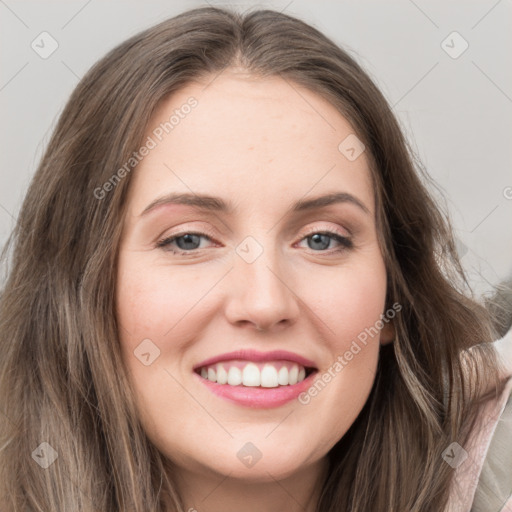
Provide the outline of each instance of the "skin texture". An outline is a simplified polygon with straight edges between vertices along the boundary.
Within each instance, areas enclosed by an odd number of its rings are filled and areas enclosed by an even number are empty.
[[[350,162],[337,147],[354,130],[332,105],[308,90],[279,78],[259,79],[231,67],[209,84],[192,83],[164,102],[154,116],[147,135],[193,95],[199,103],[134,169],[119,256],[117,299],[122,355],[135,389],[142,422],[149,438],[176,465],[175,475],[186,507],[209,512],[232,511],[314,510],[320,480],[325,474],[327,452],[346,432],[364,406],[372,386],[378,360],[379,344],[392,341],[392,324],[388,324],[305,406],[296,400],[274,409],[252,409],[231,403],[210,393],[191,368],[207,358],[242,348],[264,351],[283,349],[313,360],[322,375],[364,330],[374,325],[385,311],[386,270],[377,240],[372,182],[365,154]],[[186,205],[164,205],[140,216],[149,203],[171,192],[213,195],[232,203],[236,213],[208,212]],[[292,203],[332,192],[346,192],[358,198],[370,212],[348,202],[302,212],[291,212]],[[164,248],[156,247],[159,240],[191,231],[207,234],[190,256],[171,253],[180,249],[176,242]],[[264,250],[254,262],[248,264],[234,249],[250,235]],[[328,230],[352,239],[353,248],[345,248],[331,237],[320,250],[307,235]],[[133,353],[143,339],[149,339],[161,352],[151,365],[145,366]],[[253,467],[246,467],[236,455],[248,441],[257,447],[263,456]]]

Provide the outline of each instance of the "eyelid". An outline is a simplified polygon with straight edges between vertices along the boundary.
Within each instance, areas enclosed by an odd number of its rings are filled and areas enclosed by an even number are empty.
[[[322,233],[324,232],[328,234],[331,233],[337,234],[341,237],[349,239],[353,236],[347,229],[345,229],[346,233],[344,233],[340,230],[332,227],[320,227],[316,226],[300,234],[300,240],[306,237],[316,233]]]
[[[188,255],[192,256],[197,254],[204,249],[194,249],[186,251],[178,248],[174,249],[168,248],[176,239],[188,234],[197,236],[205,238],[212,242],[214,246],[218,245],[215,240],[209,235],[205,232],[196,231],[192,230],[187,230],[174,234],[170,234],[162,238],[159,238],[156,243],[155,248],[170,252],[175,254],[182,255]]]
[[[211,239],[215,239],[218,235],[214,231],[208,227],[203,226],[196,228],[187,228],[186,224],[185,227],[169,232],[163,232],[167,234],[158,236],[157,242],[166,240],[170,238],[182,236],[186,234],[194,234],[199,235],[206,236]]]
[[[188,234],[194,234],[200,236],[205,235],[213,241],[218,236],[208,227],[204,226],[197,229],[192,228],[188,229],[186,227],[174,232],[164,235],[158,236],[158,243],[174,237],[179,237]],[[301,233],[298,240],[299,241],[303,240],[304,238],[313,234],[324,232],[330,233],[334,233],[344,238],[350,239],[352,237],[352,233],[346,228],[345,229],[346,233],[341,232],[341,230],[330,227],[322,227],[314,226]]]

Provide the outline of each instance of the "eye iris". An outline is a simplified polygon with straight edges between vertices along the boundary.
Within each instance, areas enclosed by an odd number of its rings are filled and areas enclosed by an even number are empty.
[[[178,247],[183,250],[190,249],[194,249],[199,248],[195,246],[197,245],[198,247],[200,243],[200,239],[199,235],[191,234],[186,234],[179,237],[175,240]],[[184,241],[184,243],[180,243],[180,241]],[[192,244],[192,246],[189,245]]]
[[[329,246],[330,236],[325,234],[317,233],[307,238],[313,242],[313,245],[318,244],[320,244],[320,246],[312,247],[310,245],[310,248],[315,249],[325,249]]]

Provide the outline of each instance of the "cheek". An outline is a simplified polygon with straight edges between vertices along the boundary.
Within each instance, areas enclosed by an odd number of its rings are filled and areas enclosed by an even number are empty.
[[[386,288],[386,275],[383,263],[378,261],[371,267],[371,272],[367,272],[354,266],[338,271],[333,279],[317,281],[309,288],[308,302],[315,307],[314,311],[327,327],[323,330],[324,340],[330,356],[311,387],[299,400],[315,419],[317,425],[322,425],[326,446],[331,445],[341,438],[352,424],[364,406],[372,388],[379,356],[379,332],[376,325],[384,312]],[[324,286],[328,281],[329,287]]]
[[[172,411],[183,410],[183,391],[173,376],[182,381],[181,377],[173,368],[169,371],[169,361],[179,361],[186,349],[187,332],[191,328],[189,320],[191,308],[201,296],[202,284],[197,282],[190,285],[194,278],[184,279],[182,273],[151,265],[126,252],[120,256],[117,292],[117,312],[122,359],[134,388],[135,398],[140,418],[145,430],[158,445],[166,436],[168,425],[173,424],[177,429],[190,427],[185,418],[200,417],[200,411],[186,410],[187,414],[176,416]],[[143,354],[149,353],[149,364],[145,364]],[[167,446],[163,442],[162,449]]]
[[[350,346],[352,341],[359,338],[364,340],[366,332],[367,341],[378,340],[379,336],[375,334],[375,325],[384,311],[386,294],[386,275],[384,265],[377,261],[370,271],[363,271],[354,267],[340,269],[329,278],[318,280],[309,280],[308,288],[304,288],[304,299],[326,326],[324,332],[330,346],[330,351],[337,354],[345,352]]]
[[[199,303],[211,286],[211,279],[202,279],[199,272],[194,273],[191,266],[182,269],[168,268],[141,261],[137,258],[124,257],[120,261],[120,268],[118,280],[117,305],[118,319],[125,334],[124,339],[140,340],[146,338],[162,341],[167,338],[185,334],[190,313]]]
[[[180,407],[180,401],[183,394],[181,388],[168,372],[169,368],[181,382],[180,363],[186,355],[191,340],[208,321],[208,317],[204,313],[205,297],[219,278],[211,272],[206,273],[193,270],[193,265],[172,268],[148,262],[135,254],[127,252],[120,255],[117,291],[117,317],[119,324],[119,336],[123,361],[135,386],[141,412],[148,422],[152,422],[151,413],[145,409],[157,406],[161,414],[163,410],[170,411]],[[149,353],[149,365],[145,364],[142,355]],[[162,408],[157,403],[161,395],[165,395]],[[158,430],[157,425],[153,425],[151,430]]]

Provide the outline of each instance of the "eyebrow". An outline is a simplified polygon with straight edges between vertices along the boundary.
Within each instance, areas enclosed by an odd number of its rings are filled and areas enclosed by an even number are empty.
[[[221,198],[213,196],[184,193],[171,193],[157,199],[150,203],[143,211],[140,216],[146,215],[151,211],[163,205],[174,204],[178,204],[192,206],[201,210],[212,211],[226,213],[232,213],[236,210],[232,203],[227,202]],[[339,203],[347,203],[355,205],[367,214],[370,214],[370,210],[356,197],[351,194],[343,192],[332,193],[305,200],[299,200],[293,204],[291,210],[294,212],[299,212],[317,209]]]

